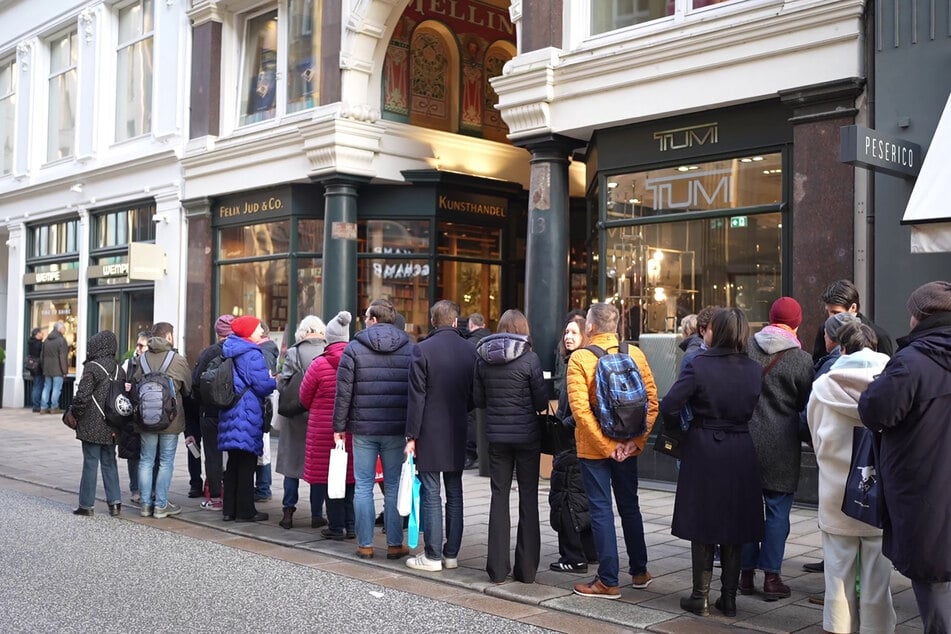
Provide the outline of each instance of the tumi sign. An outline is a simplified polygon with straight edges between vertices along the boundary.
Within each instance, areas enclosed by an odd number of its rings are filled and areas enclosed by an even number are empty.
[[[921,146],[896,137],[892,137],[862,126],[852,125],[841,127],[840,162],[870,168],[904,178],[913,178],[918,175],[923,158]]]

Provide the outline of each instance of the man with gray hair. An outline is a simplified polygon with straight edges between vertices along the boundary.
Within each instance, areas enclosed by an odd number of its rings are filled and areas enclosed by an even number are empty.
[[[60,400],[64,379],[68,371],[68,344],[64,336],[65,326],[63,322],[57,321],[51,326],[50,333],[43,342],[42,347],[41,364],[44,378],[44,382],[41,400],[41,414],[61,413]]]

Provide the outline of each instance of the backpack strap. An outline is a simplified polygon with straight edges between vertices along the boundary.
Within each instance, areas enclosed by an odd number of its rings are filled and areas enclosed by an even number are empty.
[[[590,345],[583,348],[593,353],[599,359],[605,355],[606,351],[602,348],[598,346],[594,345]]]
[[[173,350],[169,350],[164,358],[159,370],[160,373],[166,373],[174,357],[175,353]]]
[[[147,361],[146,354],[148,353],[142,353],[139,357],[139,361],[143,376],[152,372],[152,371]]]
[[[777,352],[776,354],[767,366],[765,366],[761,375],[765,378],[777,363],[790,348]]]
[[[108,373],[106,369],[99,363],[95,361],[91,361],[91,363],[102,369],[106,377],[108,377]],[[116,381],[118,378],[118,364],[117,366],[114,375],[113,379],[111,380]]]

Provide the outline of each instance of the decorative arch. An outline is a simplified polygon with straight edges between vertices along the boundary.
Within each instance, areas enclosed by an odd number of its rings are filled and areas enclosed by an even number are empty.
[[[409,51],[409,124],[453,132],[458,132],[460,51],[453,34],[444,24],[433,20],[426,20],[418,25],[412,34]]]
[[[500,113],[495,107],[498,103],[498,96],[488,80],[501,75],[504,64],[513,58],[517,54],[516,47],[507,41],[497,40],[487,47],[483,65],[483,79],[484,83],[482,117],[481,125],[484,138],[497,141],[507,142],[508,127],[503,120]]]

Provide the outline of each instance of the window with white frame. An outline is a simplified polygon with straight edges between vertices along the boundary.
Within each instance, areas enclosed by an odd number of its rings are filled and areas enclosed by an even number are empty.
[[[731,0],[591,0],[591,34],[594,35],[670,16],[686,14],[690,11],[725,2]]]
[[[16,61],[14,56],[0,61],[0,175],[8,174],[12,171],[14,135],[16,89]]]
[[[48,84],[48,116],[47,161],[55,161],[73,156],[75,149],[75,125],[77,82],[78,33],[74,30],[57,36],[50,40],[50,70]]]
[[[122,141],[149,133],[151,129],[152,99],[154,14],[152,0],[139,0],[118,10],[117,76],[116,91],[116,141]]]
[[[277,7],[245,16],[239,100],[239,125],[246,125],[273,119],[283,113],[291,113],[314,107],[318,103],[320,23],[320,4],[318,0],[287,0]]]

